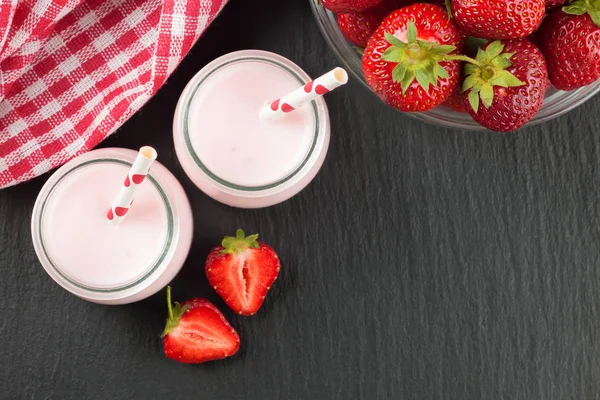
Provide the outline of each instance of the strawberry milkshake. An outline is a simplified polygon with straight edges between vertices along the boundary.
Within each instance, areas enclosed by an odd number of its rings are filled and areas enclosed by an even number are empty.
[[[159,291],[172,280],[182,266],[189,251],[193,232],[191,207],[181,185],[171,173],[158,162],[154,162],[147,176],[139,185],[135,199],[123,221],[117,225],[111,224],[107,217],[107,211],[124,180],[136,156],[136,151],[112,148],[92,151],[76,158],[63,166],[46,182],[37,199],[32,216],[32,236],[35,249],[42,265],[50,276],[61,286],[75,295],[93,302],[105,304],[122,304],[141,300]]]
[[[258,118],[259,112],[264,106],[311,81],[310,77],[294,63],[276,54],[254,50],[248,50],[231,53],[216,59],[205,67],[188,83],[179,100],[174,119],[174,141],[178,158],[183,168],[192,181],[204,192],[216,200],[231,206],[246,208],[266,207],[283,201],[295,195],[310,183],[322,165],[328,149],[330,130],[328,110],[322,96],[315,100],[286,114],[283,118],[271,121],[263,121]]]

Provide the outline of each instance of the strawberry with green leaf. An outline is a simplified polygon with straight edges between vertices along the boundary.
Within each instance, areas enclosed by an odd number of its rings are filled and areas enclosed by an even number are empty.
[[[462,48],[461,36],[452,19],[450,19],[445,9],[436,5],[419,3],[396,10],[386,17],[370,39],[363,54],[362,67],[366,81],[377,95],[387,104],[402,111],[426,111],[444,102],[457,87],[460,79],[460,56],[455,53]]]
[[[524,125],[535,115],[542,105],[545,93],[548,87],[548,73],[546,63],[540,50],[530,42],[524,39],[519,40],[495,41],[489,43],[479,50],[475,59],[466,63],[464,68],[465,76],[462,88],[465,107],[474,120],[486,128],[497,131],[506,132],[514,130]]]
[[[550,81],[559,90],[573,90],[592,83],[600,78],[600,0],[577,0],[559,10],[552,12],[544,21],[536,36],[541,50],[547,61]]]

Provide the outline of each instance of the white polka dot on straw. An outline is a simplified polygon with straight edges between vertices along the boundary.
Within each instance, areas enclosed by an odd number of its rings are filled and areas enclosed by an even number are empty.
[[[157,153],[155,149],[148,146],[144,146],[140,150],[125,179],[117,196],[114,198],[110,208],[106,215],[107,220],[114,225],[121,223],[127,214],[133,202],[137,190],[144,180],[151,166],[157,157]]]
[[[259,119],[264,121],[273,120],[293,111],[342,85],[346,84],[348,80],[348,73],[343,69],[338,67],[327,73],[284,96],[279,99],[273,101],[261,109],[259,113]]]

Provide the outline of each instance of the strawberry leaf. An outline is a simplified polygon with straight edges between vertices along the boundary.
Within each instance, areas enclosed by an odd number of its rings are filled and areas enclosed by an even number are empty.
[[[234,237],[227,236],[222,240],[221,245],[224,248],[221,253],[224,254],[236,254],[244,251],[251,247],[254,248],[260,247],[257,241],[258,237],[258,234],[248,235],[250,236],[245,237],[244,231],[239,228],[236,232],[236,236]]]
[[[468,63],[465,63],[464,70],[464,72],[466,75],[470,75],[474,73],[478,68],[476,65]]]
[[[517,78],[511,73],[508,71],[504,70],[502,71],[498,71],[496,76],[500,78],[507,83],[508,86],[505,87],[515,87],[524,85],[525,83]]]
[[[410,71],[407,70],[406,74],[404,76],[401,81],[401,86],[403,93],[407,93],[406,92],[412,83],[415,78],[414,73]]]
[[[471,88],[475,89],[479,89],[480,85],[479,81],[479,77],[477,75],[473,74],[474,75],[468,75],[463,82],[462,90],[460,91],[464,92]]]
[[[431,51],[436,54],[448,54],[456,50],[456,46],[448,45],[438,45],[431,48]]]
[[[391,34],[385,31],[384,36],[387,42],[391,44],[392,46],[396,46],[401,48],[405,48],[406,47],[406,43],[403,42]]]
[[[587,11],[587,4],[583,1],[576,1],[571,4],[563,7],[562,6],[562,11],[566,13],[566,14],[577,15],[582,15],[586,13]]]
[[[419,85],[427,91],[429,90],[430,83],[431,83],[427,74],[426,75],[424,71],[418,69],[418,70],[415,71],[415,76]]]
[[[494,86],[498,86],[506,88],[509,87],[509,86],[505,79],[501,76],[497,76],[497,77],[491,80],[490,83],[491,84]]]
[[[483,50],[486,54],[489,60],[493,60],[493,59],[501,54],[504,48],[504,46],[501,41],[497,40],[491,43]]]
[[[398,62],[401,58],[401,54],[403,50],[399,48],[394,46],[389,46],[384,52],[381,57],[382,60],[390,62]]]
[[[498,68],[499,69],[505,69],[512,65],[508,58],[507,58],[503,56],[498,56],[491,61],[491,64]]]
[[[492,105],[493,99],[493,88],[491,84],[487,83],[483,84],[480,90],[480,96],[481,100],[486,108],[488,108]]]
[[[402,82],[404,78],[407,71],[407,65],[403,63],[398,63],[394,68],[392,71],[392,79],[397,82]]]
[[[449,75],[445,68],[443,68],[440,64],[436,64],[435,67],[435,72],[437,77],[444,79],[449,79]]]
[[[413,21],[408,21],[407,24],[407,39],[408,43],[412,43],[416,42],[417,38],[417,31],[416,26]]]
[[[468,99],[469,103],[473,110],[477,113],[479,108],[479,93],[474,90],[472,90],[468,95]]]

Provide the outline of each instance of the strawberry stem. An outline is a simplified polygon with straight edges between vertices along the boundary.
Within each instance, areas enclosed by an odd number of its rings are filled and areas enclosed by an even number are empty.
[[[167,295],[168,313],[168,317],[171,321],[173,318],[173,313],[171,299],[171,287],[169,286],[167,286]]]
[[[463,61],[477,66],[484,69],[484,65],[478,61],[470,57],[463,55],[446,55],[442,56],[442,58],[447,61]]]
[[[161,336],[163,338],[171,332],[179,323],[180,319],[185,312],[189,309],[188,305],[181,306],[180,302],[175,302],[173,307],[171,300],[171,287],[167,285],[168,316],[165,326],[164,330]]]

